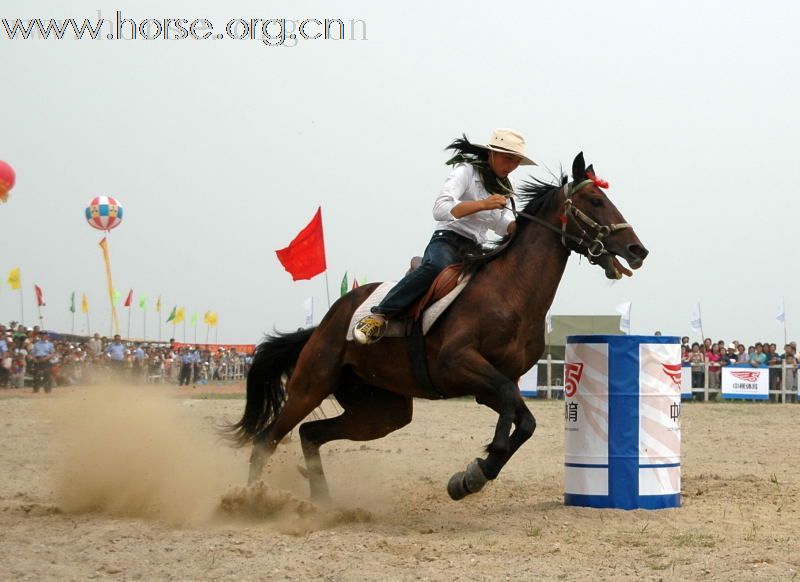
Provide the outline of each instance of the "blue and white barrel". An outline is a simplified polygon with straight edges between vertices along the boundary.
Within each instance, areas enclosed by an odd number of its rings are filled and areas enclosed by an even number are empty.
[[[564,377],[565,397],[565,505],[602,508],[647,509],[680,507],[680,457],[681,363],[679,338],[671,336],[576,335],[567,337]]]

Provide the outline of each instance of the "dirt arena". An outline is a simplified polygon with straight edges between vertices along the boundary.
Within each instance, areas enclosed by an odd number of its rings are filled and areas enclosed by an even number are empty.
[[[15,391],[0,391],[0,580],[360,580],[594,580],[599,579],[792,580],[800,569],[800,462],[798,458],[800,405],[734,404],[688,404],[683,409],[683,508],[653,512],[581,509],[562,506],[563,403],[548,401],[530,402],[539,426],[533,439],[515,456],[497,481],[464,502],[451,502],[444,489],[448,478],[478,454],[493,432],[494,413],[469,401],[417,402],[413,424],[386,438],[368,443],[336,442],[322,449],[336,508],[323,510],[308,504],[305,484],[296,467],[302,458],[296,438],[284,445],[272,462],[266,488],[248,493],[240,488],[246,480],[248,450],[232,450],[215,437],[214,425],[237,417],[245,404],[230,389],[223,394],[169,393],[149,387],[110,387],[90,389],[62,389],[51,395],[21,396]]]

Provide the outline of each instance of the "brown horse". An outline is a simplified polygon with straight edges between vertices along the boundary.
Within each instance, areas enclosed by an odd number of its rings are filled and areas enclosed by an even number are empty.
[[[519,197],[525,208],[518,214],[516,231],[502,250],[473,262],[473,277],[468,286],[426,335],[427,366],[435,393],[418,383],[410,368],[406,341],[402,338],[386,338],[372,345],[359,345],[345,340],[354,310],[374,291],[376,284],[364,285],[336,301],[317,328],[270,336],[259,346],[247,379],[247,401],[242,419],[229,430],[240,445],[253,441],[249,480],[251,484],[260,478],[266,461],[281,440],[328,396],[333,394],[344,410],[341,416],[303,423],[299,430],[313,500],[326,500],[329,496],[320,456],[320,446],[336,439],[363,441],[381,438],[412,421],[413,399],[470,396],[498,413],[499,419],[485,458],[476,459],[450,479],[447,491],[454,500],[479,491],[488,480],[495,479],[514,453],[534,432],[536,421],[521,397],[517,380],[537,362],[544,350],[544,320],[553,300],[571,251],[586,255],[593,264],[601,265],[609,279],[631,274],[615,257],[622,257],[634,270],[640,267],[648,252],[604,192],[590,165],[587,169],[581,152],[573,163],[571,184],[563,175],[558,185],[535,181],[524,184]]]

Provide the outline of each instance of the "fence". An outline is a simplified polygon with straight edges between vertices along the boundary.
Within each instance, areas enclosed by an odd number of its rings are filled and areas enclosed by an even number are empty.
[[[782,403],[795,402],[800,402],[798,384],[795,378],[789,381],[787,371],[797,370],[798,367],[787,366],[784,361],[781,365],[765,366],[758,368],[754,368],[748,365],[736,366],[736,370],[762,370],[769,369],[769,388],[767,392],[769,400]],[[549,358],[538,361],[535,367],[536,391],[536,397],[542,397],[546,399],[564,399],[563,378],[565,361]],[[717,399],[723,392],[721,384],[712,387],[710,368],[727,368],[718,364],[704,363],[702,367],[703,381],[701,386],[691,386],[691,393],[694,400],[706,402]],[[691,364],[683,364],[682,373],[691,377]],[[538,382],[539,377],[543,379],[544,383]]]

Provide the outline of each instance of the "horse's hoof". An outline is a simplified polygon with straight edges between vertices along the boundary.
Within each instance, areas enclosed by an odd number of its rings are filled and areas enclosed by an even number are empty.
[[[464,474],[464,485],[469,493],[476,493],[484,487],[488,480],[479,466],[478,459],[474,459],[468,466]]]
[[[465,473],[460,471],[454,474],[450,479],[447,486],[447,491],[451,499],[455,501],[461,500],[469,494],[469,493],[464,484]]]

